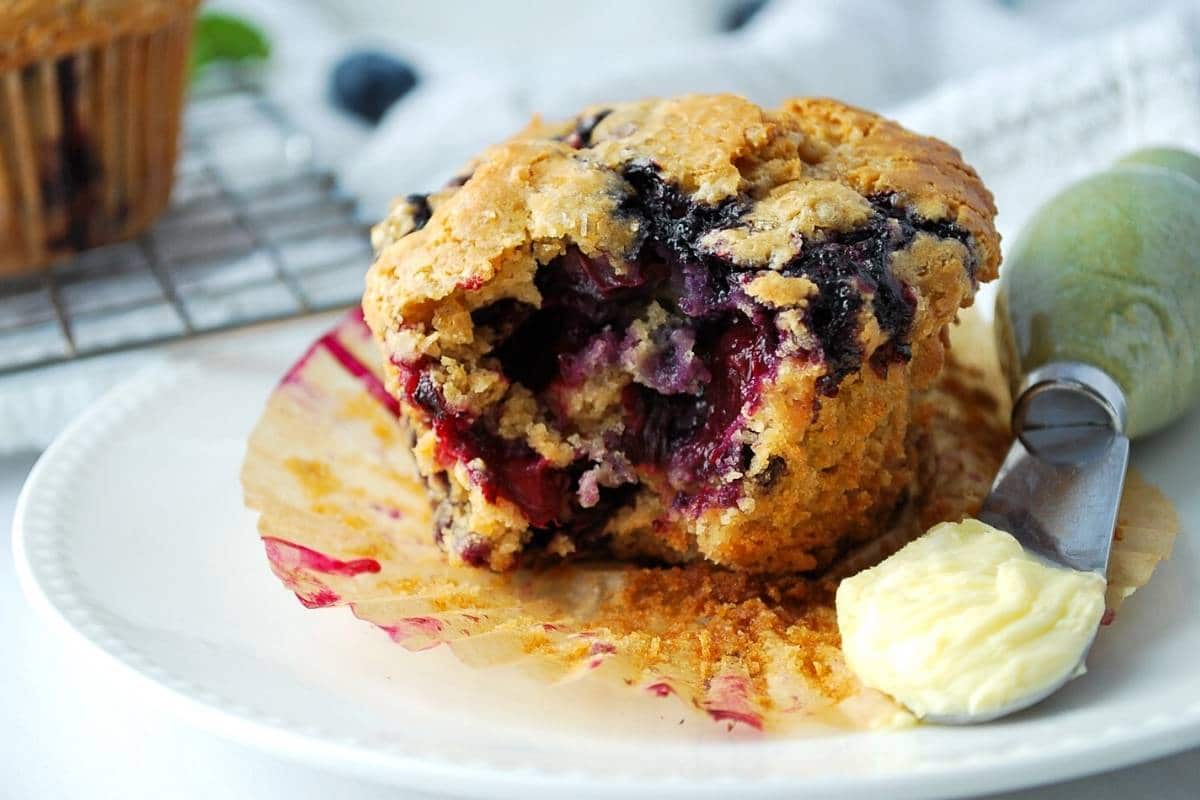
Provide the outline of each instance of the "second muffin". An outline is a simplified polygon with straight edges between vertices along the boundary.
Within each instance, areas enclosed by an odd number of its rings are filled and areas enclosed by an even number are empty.
[[[0,3],[0,277],[29,273],[81,250],[136,236],[146,229],[166,206],[173,182],[187,75],[188,52],[197,0],[5,0]]]
[[[523,559],[607,551],[621,557],[679,562],[702,557],[744,571],[792,571],[819,568],[850,543],[877,531],[910,485],[908,434],[911,392],[927,385],[942,367],[945,328],[998,268],[999,254],[992,197],[954,149],[866,112],[828,100],[794,100],[771,112],[734,96],[692,96],[593,108],[561,125],[536,121],[514,138],[483,153],[462,177],[434,195],[406,197],[375,231],[379,255],[368,276],[365,317],[389,356],[389,389],[400,401],[412,429],[418,465],[438,505],[435,535],[454,561],[507,570]]]

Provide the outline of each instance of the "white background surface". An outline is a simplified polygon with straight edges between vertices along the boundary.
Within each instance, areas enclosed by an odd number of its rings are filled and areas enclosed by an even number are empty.
[[[16,587],[10,548],[1,548],[0,561],[0,724],[0,798],[174,798],[251,797],[257,798],[398,797],[402,793],[277,760],[189,728],[139,698],[133,680],[113,666],[80,668],[79,645],[67,642],[32,615]],[[459,68],[470,59],[492,59],[515,65],[532,42],[553,47],[514,14],[483,13],[457,0],[434,4],[449,14],[473,19],[459,40],[429,31],[428,4],[359,1],[342,3],[337,13],[313,12],[314,0],[270,16],[271,28],[289,32],[278,52],[282,76],[298,85],[306,80],[310,96],[322,94],[317,81],[343,44],[313,38],[333,18],[344,36],[363,30],[366,23],[377,19],[378,40],[411,42],[410,52],[433,53],[448,46],[457,48],[452,60]],[[843,89],[801,85],[792,92],[829,91],[869,105],[893,106],[959,73],[967,49],[975,49],[984,64],[1022,58],[1053,45],[1056,39],[1112,27],[1113,20],[1146,4],[1114,3],[1105,18],[1081,22],[1071,3],[1054,3],[1034,29],[981,3],[938,3],[934,0],[916,5],[943,22],[946,34],[960,43],[935,58],[923,56],[917,76],[904,74],[877,85],[849,83]],[[1145,797],[1179,800],[1200,796],[1200,750],[1099,777],[1009,797],[1105,800]],[[25,453],[0,457],[0,542],[4,542],[17,492],[36,455]],[[363,138],[363,132],[334,122],[328,126],[326,156],[341,162]],[[861,16],[864,28],[887,28],[905,22],[893,10],[874,13],[870,4],[850,3],[869,12]],[[810,27],[816,30],[838,16],[822,1]],[[223,5],[281,9],[274,0],[240,0]],[[593,45],[609,44],[600,31],[628,27],[596,24]],[[400,148],[395,158],[414,163],[422,154]],[[585,74],[591,61],[576,52],[574,66]],[[595,90],[613,94],[612,85],[595,78]],[[487,53],[475,47],[481,37],[494,44]],[[681,7],[678,2],[661,3],[662,14]],[[389,185],[381,189],[388,192],[421,188]],[[560,99],[550,93],[538,105],[552,105]],[[399,129],[408,122],[401,116],[388,122]],[[446,56],[422,55],[433,65]],[[716,4],[704,0],[702,17]],[[503,116],[487,124],[508,126]],[[912,53],[897,52],[896,57],[912,60]],[[964,8],[977,12],[973,25]]]

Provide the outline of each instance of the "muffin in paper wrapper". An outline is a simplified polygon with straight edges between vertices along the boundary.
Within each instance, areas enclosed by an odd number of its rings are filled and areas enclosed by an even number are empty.
[[[174,179],[188,78],[188,54],[199,0],[0,0],[0,277],[30,274],[74,253],[136,236],[146,230],[167,206]]]
[[[430,505],[409,454],[410,435],[398,417],[398,405],[382,386],[381,357],[359,314],[351,314],[312,346],[279,383],[251,437],[242,475],[247,504],[260,512],[259,529],[272,570],[307,608],[344,605],[410,651],[446,645],[464,662],[477,667],[516,665],[548,682],[580,679],[617,681],[652,698],[673,696],[728,727],[777,730],[816,725],[844,728],[890,727],[913,723],[913,718],[885,695],[861,685],[843,662],[834,606],[837,579],[880,561],[937,522],[975,514],[1008,447],[1009,397],[997,364],[989,326],[968,311],[952,333],[951,359],[936,386],[915,399],[912,451],[920,461],[906,500],[870,543],[846,554],[823,576],[740,574],[701,562],[675,568],[608,562],[574,562],[502,573],[450,564],[433,540]],[[1107,623],[1121,601],[1149,579],[1157,563],[1168,556],[1180,523],[1168,499],[1132,473],[1126,484],[1110,566]]]

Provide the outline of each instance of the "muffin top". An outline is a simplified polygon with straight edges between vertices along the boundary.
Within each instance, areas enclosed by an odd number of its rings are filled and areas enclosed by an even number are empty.
[[[7,0],[0,4],[0,69],[10,69],[44,58],[53,58],[116,36],[151,30],[173,15],[196,7],[200,0]]]
[[[426,334],[388,342],[401,357],[439,356],[472,343],[468,312],[505,298],[538,304],[533,278],[536,269],[575,247],[587,257],[603,256],[621,274],[648,238],[664,241],[684,261],[719,259],[739,269],[778,272],[801,256],[806,244],[866,225],[881,207],[934,233],[956,235],[968,246],[972,282],[994,279],[999,264],[999,242],[992,223],[995,211],[991,195],[955,149],[935,139],[919,136],[877,115],[827,99],[794,99],[769,112],[737,95],[693,96],[591,107],[572,120],[553,124],[537,119],[511,139],[485,151],[452,184],[430,195],[411,195],[398,201],[373,234],[378,256],[368,276],[364,310],[375,331],[418,330]],[[765,275],[758,291],[778,295],[799,292],[806,287]]]

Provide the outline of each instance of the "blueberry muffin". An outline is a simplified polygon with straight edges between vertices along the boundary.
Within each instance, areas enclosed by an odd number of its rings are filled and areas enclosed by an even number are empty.
[[[687,96],[595,107],[564,123],[536,121],[515,137],[485,151],[447,188],[400,200],[374,232],[378,256],[367,277],[364,315],[388,357],[389,385],[413,434],[413,450],[436,506],[434,535],[453,561],[502,570],[541,559],[599,554],[662,564],[704,559],[744,572],[815,570],[883,526],[913,484],[910,420],[914,395],[942,369],[947,327],[999,265],[992,196],[953,148],[870,113],[827,99],[799,99],[770,112],[736,96]]]
[[[79,250],[134,236],[146,229],[166,205],[172,184],[187,73],[187,58],[197,0],[5,0],[0,3],[0,277],[32,271]]]

